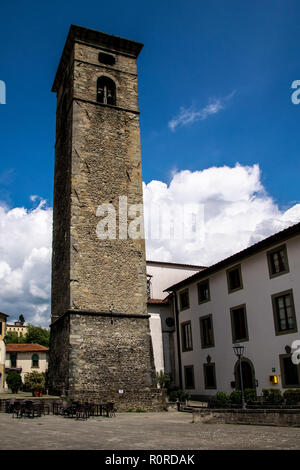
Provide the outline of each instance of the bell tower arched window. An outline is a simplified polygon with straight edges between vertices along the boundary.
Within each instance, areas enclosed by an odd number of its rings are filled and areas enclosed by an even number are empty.
[[[105,104],[114,105],[116,104],[116,87],[114,81],[107,77],[103,76],[97,79],[97,102]]]

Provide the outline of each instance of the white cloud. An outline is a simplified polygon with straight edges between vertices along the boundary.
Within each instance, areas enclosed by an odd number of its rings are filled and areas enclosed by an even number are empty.
[[[18,207],[10,210],[4,206],[0,207],[0,280],[1,284],[0,297],[0,310],[10,315],[9,321],[13,321],[22,313],[26,320],[45,326],[49,326],[50,310],[50,271],[52,224],[52,209],[46,207],[45,201],[41,200],[38,206],[30,211],[22,207]]]
[[[225,108],[225,103],[232,98],[235,93],[234,90],[231,94],[225,97],[211,100],[211,103],[199,110],[195,110],[191,107],[187,108],[181,107],[178,115],[170,121],[169,121],[168,125],[171,131],[175,131],[176,127],[184,126],[188,125],[200,120],[200,121],[205,120],[210,116],[216,114]]]
[[[181,240],[154,240],[149,238],[146,245],[148,259],[196,264],[208,266],[272,234],[300,221],[300,204],[296,204],[286,211],[281,211],[270,196],[266,193],[260,179],[260,170],[258,165],[244,166],[237,164],[234,168],[226,167],[214,167],[200,171],[182,171],[175,174],[169,186],[159,181],[153,181],[144,186],[144,193],[145,215],[149,214],[153,203],[163,206],[167,205],[170,211],[176,213],[178,205],[196,203],[204,206],[204,239],[185,242]]]
[[[204,204],[205,219],[203,243],[193,240],[186,241],[170,239],[147,240],[147,259],[206,265],[210,265],[284,228],[300,221],[300,204],[295,204],[285,211],[281,211],[270,196],[266,193],[262,184],[259,165],[243,166],[237,164],[232,168],[226,166],[209,168],[202,171],[187,171],[175,172],[169,185],[159,181],[152,181],[144,187],[145,216],[150,213],[152,204],[167,206],[170,211],[177,210],[179,204]],[[52,209],[45,205],[45,201],[41,200],[38,206],[30,211],[20,207],[9,209],[0,205],[0,311],[11,314],[10,321],[15,320],[21,312],[28,321],[45,326],[50,324],[50,277],[52,218]],[[37,201],[37,196],[31,200]]]

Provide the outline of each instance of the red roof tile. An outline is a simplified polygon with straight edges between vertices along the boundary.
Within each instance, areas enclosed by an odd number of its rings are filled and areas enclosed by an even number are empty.
[[[7,344],[6,347],[6,352],[22,352],[41,351],[49,351],[49,348],[43,346],[38,344]]]

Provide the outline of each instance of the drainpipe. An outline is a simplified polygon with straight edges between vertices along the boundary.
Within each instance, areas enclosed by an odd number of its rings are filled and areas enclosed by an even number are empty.
[[[175,314],[175,325],[176,329],[177,345],[178,368],[179,372],[179,383],[180,389],[183,389],[182,374],[181,350],[180,347],[180,341],[179,320],[179,313],[178,306],[177,295],[176,291],[172,291],[173,293],[174,298]]]

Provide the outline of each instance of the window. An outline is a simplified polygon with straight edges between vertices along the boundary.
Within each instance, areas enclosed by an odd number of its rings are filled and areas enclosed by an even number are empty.
[[[182,351],[189,351],[193,349],[192,340],[192,336],[191,323],[190,321],[181,324],[182,342]]]
[[[243,288],[241,270],[241,266],[239,265],[235,267],[228,270],[227,271],[228,292],[230,293]]]
[[[287,253],[286,247],[287,246],[283,245],[267,253],[269,272],[270,278],[276,277],[279,275],[285,274],[285,273],[289,272]]]
[[[201,344],[202,348],[214,347],[214,341],[213,326],[212,315],[211,314],[207,316],[205,316],[200,318],[200,324]]]
[[[189,307],[189,292],[187,288],[184,292],[183,290],[179,295],[180,303],[180,310],[188,309]]]
[[[115,57],[112,55],[100,52],[98,56],[98,59],[100,63],[107,65],[114,65],[115,63]]]
[[[39,356],[37,354],[33,354],[32,357],[32,368],[38,368],[39,366]]]
[[[300,366],[298,365],[293,364],[290,354],[283,354],[279,356],[280,360],[281,375],[282,379],[282,384],[283,388],[298,387],[300,387]]]
[[[193,389],[195,388],[194,381],[194,368],[191,364],[191,366],[185,366],[184,368],[185,386],[186,389]]]
[[[147,299],[150,299],[151,297],[151,281],[148,277],[147,282]]]
[[[210,300],[210,294],[209,283],[209,279],[202,281],[198,284],[198,302],[199,304]]]
[[[247,341],[249,340],[246,314],[246,307],[245,305],[241,305],[230,309],[231,316],[232,336],[233,343],[243,341]]]
[[[215,364],[213,363],[205,364],[203,364],[204,375],[205,389],[216,389],[216,383]]]
[[[114,82],[110,78],[102,76],[97,81],[97,102],[105,104],[114,105],[116,104],[116,87]]]
[[[3,322],[1,321],[0,321],[0,335],[2,335],[3,329],[2,324],[3,326]]]
[[[293,294],[291,289],[287,291],[272,295],[272,301],[274,318],[275,328],[275,334],[277,335],[293,333],[297,332],[297,328],[295,312],[293,298]]]
[[[17,366],[17,354],[15,353],[11,353],[10,356],[11,368],[16,368]]]

